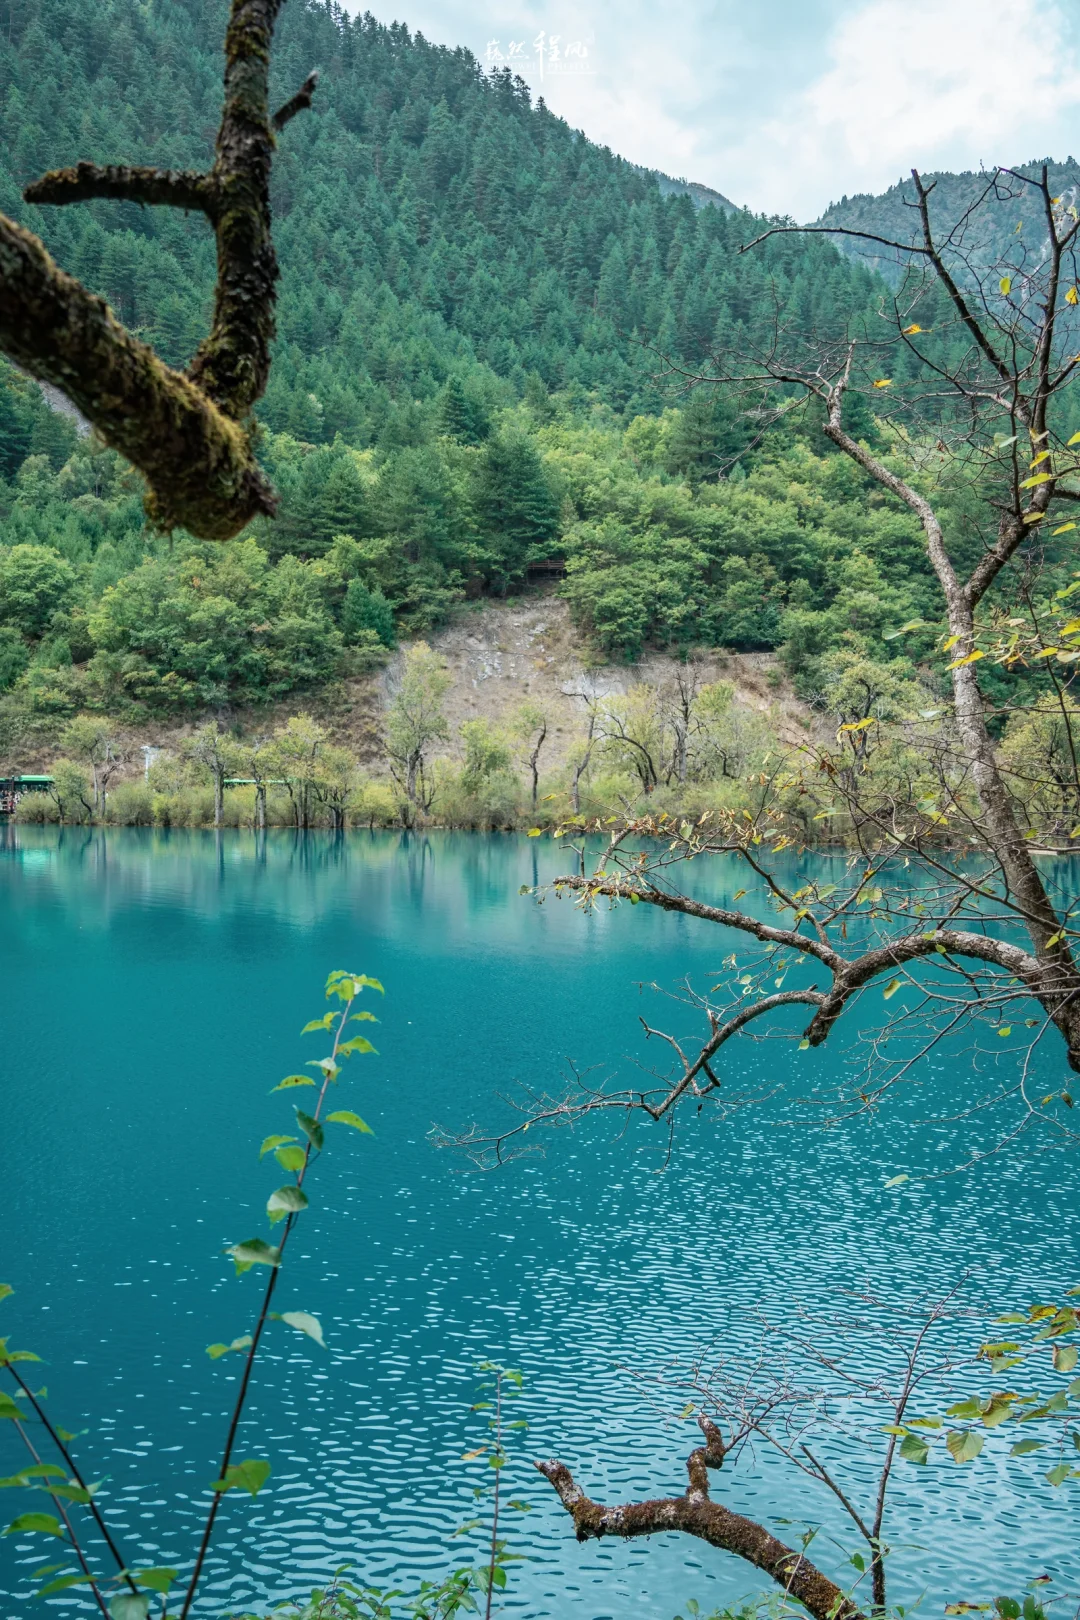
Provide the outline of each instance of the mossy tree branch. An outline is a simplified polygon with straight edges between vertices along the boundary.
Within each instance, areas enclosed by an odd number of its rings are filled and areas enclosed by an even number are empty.
[[[62,389],[113,448],[125,455],[147,478],[147,515],[162,530],[181,526],[202,539],[229,539],[257,514],[273,515],[277,497],[254,459],[252,410],[268,383],[278,267],[271,234],[269,186],[275,131],[312,103],[314,73],[271,121],[268,109],[268,76],[273,29],[283,0],[233,0],[225,42],[224,102],[212,169],[205,173],[88,164],[52,171],[24,191],[28,202],[61,204],[103,197],[203,212],[215,229],[218,271],[212,326],[186,374],[172,369],[117,321],[106,304],[56,265],[37,237],[0,214],[0,348],[29,373]]]

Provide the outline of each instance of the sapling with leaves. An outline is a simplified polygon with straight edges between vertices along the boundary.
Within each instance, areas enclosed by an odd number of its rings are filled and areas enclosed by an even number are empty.
[[[521,1555],[509,1553],[505,1539],[500,1534],[502,1472],[508,1460],[504,1437],[510,1431],[528,1429],[527,1420],[508,1418],[507,1411],[522,1392],[522,1375],[520,1370],[505,1368],[491,1361],[483,1361],[477,1366],[482,1379],[478,1389],[483,1398],[473,1406],[472,1411],[486,1414],[490,1440],[465,1453],[464,1460],[473,1462],[482,1458],[494,1471],[489,1548],[486,1563],[476,1571],[477,1582],[485,1597],[485,1620],[490,1620],[494,1591],[505,1589],[507,1582],[506,1565],[520,1560]],[[485,1528],[482,1519],[472,1519],[462,1526],[454,1534],[464,1534]],[[507,1505],[517,1511],[529,1512],[529,1503],[512,1499]],[[486,1495],[484,1486],[476,1486],[473,1495],[478,1499]]]
[[[491,1498],[490,1524],[485,1516],[474,1517],[456,1528],[455,1537],[479,1533],[485,1540],[479,1561],[456,1568],[438,1581],[423,1579],[415,1593],[360,1585],[346,1576],[347,1565],[339,1569],[329,1587],[314,1591],[307,1600],[292,1600],[274,1609],[274,1620],[391,1620],[402,1612],[412,1620],[451,1620],[459,1614],[478,1614],[483,1599],[485,1620],[490,1620],[495,1593],[507,1589],[507,1567],[523,1556],[509,1552],[500,1531],[504,1507],[527,1513],[530,1504],[519,1499],[503,1503],[501,1488],[503,1470],[508,1460],[505,1438],[509,1431],[528,1428],[525,1420],[508,1418],[507,1412],[522,1390],[522,1373],[487,1360],[478,1364],[480,1398],[470,1410],[485,1415],[490,1439],[463,1454],[463,1461],[483,1464],[493,1469],[493,1485],[473,1488],[478,1505],[486,1496]]]
[[[100,1485],[86,1480],[70,1449],[75,1436],[52,1422],[45,1406],[45,1391],[32,1389],[26,1369],[41,1358],[0,1339],[0,1366],[13,1382],[14,1393],[0,1392],[0,1423],[7,1419],[30,1460],[0,1483],[0,1487],[30,1490],[48,1497],[54,1512],[29,1511],[14,1518],[4,1535],[45,1535],[65,1543],[66,1561],[37,1570],[40,1597],[84,1587],[99,1612],[111,1620],[145,1620],[159,1594],[161,1620],[187,1620],[197,1597],[215,1527],[227,1494],[241,1489],[255,1499],[268,1479],[272,1467],[264,1457],[236,1457],[238,1434],[261,1344],[271,1322],[303,1334],[322,1347],[324,1334],[318,1317],[303,1308],[273,1309],[289,1239],[310,1200],[305,1185],[316,1160],[325,1150],[328,1125],[371,1135],[363,1118],[351,1109],[324,1111],[332,1086],[337,1086],[347,1060],[376,1051],[365,1035],[351,1033],[350,1025],[375,1021],[372,1012],[355,1007],[365,989],[382,993],[382,984],[369,976],[337,970],[326,979],[326,998],[339,1004],[307,1024],[302,1034],[321,1034],[329,1043],[328,1053],[307,1063],[317,1074],[288,1074],[273,1092],[318,1091],[309,1112],[296,1105],[293,1130],[264,1138],[259,1158],[271,1157],[289,1178],[270,1193],[267,1203],[269,1236],[256,1235],[228,1248],[237,1277],[257,1269],[265,1279],[250,1328],[236,1336],[207,1346],[211,1360],[238,1353],[244,1361],[217,1474],[208,1487],[212,1494],[190,1574],[171,1610],[170,1596],[180,1574],[176,1568],[144,1567],[123,1553],[98,1500]],[[105,1573],[98,1548],[92,1548],[75,1510],[85,1511],[116,1572]],[[452,1610],[432,1611],[433,1620],[443,1620]],[[2,1285],[0,1301],[13,1292],[9,1285]],[[45,1461],[47,1451],[59,1460]]]

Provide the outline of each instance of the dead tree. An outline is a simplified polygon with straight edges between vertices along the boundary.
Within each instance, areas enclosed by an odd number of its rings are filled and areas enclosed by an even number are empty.
[[[37,236],[0,214],[0,348],[30,374],[63,390],[112,447],[130,460],[148,480],[147,515],[162,531],[182,526],[199,538],[224,540],[236,535],[254,516],[274,514],[277,497],[253,456],[253,408],[265,389],[269,372],[278,267],[271,234],[269,183],[276,133],[312,102],[315,75],[271,118],[268,105],[268,78],[273,29],[283,0],[233,0],[225,41],[224,100],[213,165],[207,172],[180,172],[149,167],[87,164],[51,171],[24,190],[30,203],[61,205],[105,197],[204,214],[216,234],[218,272],[212,326],[186,373],[173,370],[117,320],[105,302],[56,265]]]

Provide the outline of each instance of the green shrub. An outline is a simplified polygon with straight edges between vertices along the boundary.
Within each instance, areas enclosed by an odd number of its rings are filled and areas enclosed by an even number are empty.
[[[120,826],[149,826],[154,824],[154,796],[147,784],[137,781],[129,781],[120,783],[107,794],[104,819],[108,824]]]

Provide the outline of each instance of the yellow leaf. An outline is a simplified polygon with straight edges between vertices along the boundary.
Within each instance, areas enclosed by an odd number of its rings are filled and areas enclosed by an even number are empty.
[[[958,635],[952,635],[945,640],[942,646],[942,651],[947,652],[960,640],[960,636]]]
[[[1075,529],[1077,525],[1074,521],[1070,521],[1055,528],[1052,532],[1052,537]]]
[[[1028,465],[1033,469],[1049,457],[1051,453],[1049,449],[1042,449]]]
[[[538,828],[530,828],[527,835],[529,838],[538,837],[542,835],[542,829]]]
[[[1066,929],[1061,929],[1046,940],[1045,945],[1047,948],[1060,943],[1066,938]]]
[[[898,978],[893,978],[885,988],[883,992],[884,999],[890,999],[901,986],[901,980]]]
[[[1033,475],[1020,483],[1019,488],[1024,489],[1032,488],[1046,483],[1052,480],[1053,476],[1053,472],[1042,472]]]
[[[1067,447],[1070,447],[1080,442],[1080,431],[1072,435],[1067,442]]]
[[[740,889],[740,890],[736,892],[733,898],[733,901],[736,901],[743,897],[748,892],[744,889]]]
[[[873,386],[878,389],[886,388],[892,385],[892,378],[882,378],[880,379],[874,379]]]
[[[1073,634],[1080,629],[1080,617],[1070,621],[1063,627],[1059,633],[1063,636]]]
[[[921,333],[924,329],[917,323],[913,323],[903,329],[902,334],[906,336],[915,335]]]
[[[1044,658],[1055,656],[1061,650],[1054,645],[1053,647],[1045,648],[1033,655],[1033,659]]]
[[[485,1454],[487,1450],[486,1445],[463,1454],[462,1460],[472,1460]]]
[[[1069,288],[1065,295],[1065,299],[1068,304],[1074,306],[1080,304],[1080,294],[1075,286]]]
[[[1000,1038],[1006,1038],[1011,1035],[1012,1031],[1011,1025],[1004,1025],[999,1028],[997,1032]]]
[[[985,652],[977,649],[947,665],[947,669],[950,670],[966,665],[983,658],[986,656]]]
[[[1022,521],[1026,525],[1032,525],[1044,521],[1046,513],[1036,511],[1025,514]]]
[[[1011,290],[1012,279],[1009,275],[1001,278],[999,285],[1002,296],[1008,296]]]

